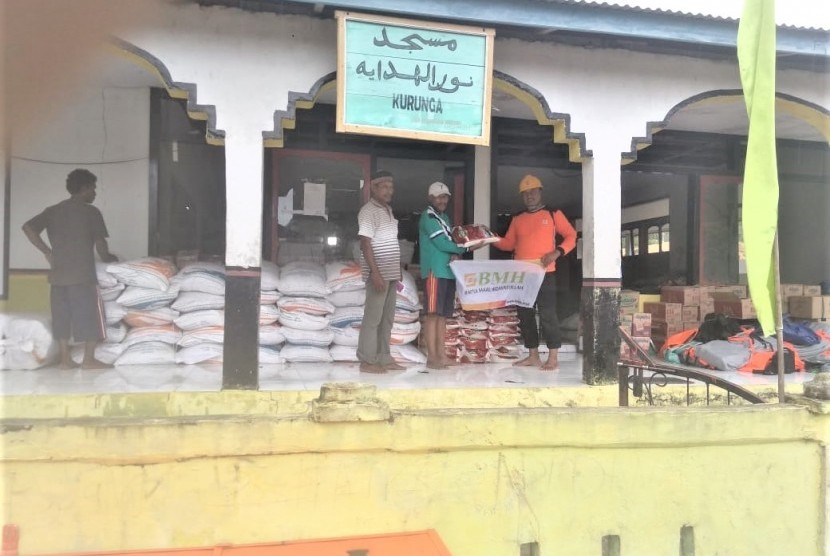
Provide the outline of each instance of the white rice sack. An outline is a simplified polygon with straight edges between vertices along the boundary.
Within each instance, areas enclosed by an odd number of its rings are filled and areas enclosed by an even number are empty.
[[[94,354],[95,358],[105,364],[112,365],[125,350],[128,346],[118,343],[101,343],[95,346]],[[71,353],[71,359],[77,364],[82,364],[85,354],[85,347],[81,345],[72,346]]]
[[[366,298],[366,291],[365,285],[359,289],[346,291],[340,290],[332,293],[327,298],[335,307],[364,306]]]
[[[181,364],[221,363],[223,359],[223,345],[210,342],[196,344],[179,350],[175,353],[175,359],[176,363]]]
[[[138,365],[175,364],[175,346],[166,343],[149,341],[151,342],[141,342],[128,347],[114,362],[115,366],[128,365]]]
[[[401,306],[411,309],[420,309],[420,306],[417,287],[415,279],[408,271],[402,270],[402,278],[397,284],[397,303]]]
[[[95,263],[96,275],[98,284],[101,289],[105,289],[112,288],[118,285],[118,281],[115,275],[107,272],[108,263],[101,262],[96,260]]]
[[[113,325],[121,321],[126,314],[126,309],[115,301],[104,301],[104,310],[105,320],[107,325]]]
[[[189,347],[207,342],[211,343],[222,344],[224,340],[224,327],[214,326],[209,326],[183,332],[181,337],[177,343],[180,347]]]
[[[396,308],[394,315],[394,322],[403,323],[410,323],[418,321],[420,315],[419,311],[411,311],[404,309],[400,308]]]
[[[285,336],[282,331],[282,327],[276,324],[272,324],[270,325],[260,326],[258,336],[260,345],[278,345],[284,343],[286,340]]]
[[[282,332],[287,342],[294,345],[308,345],[321,347],[325,347],[331,344],[334,338],[334,332],[330,329],[312,331],[283,327]]]
[[[333,344],[342,346],[357,347],[359,338],[360,329],[356,327],[348,326],[347,327],[337,328],[331,328],[334,334],[333,339]]]
[[[366,288],[362,277],[360,264],[354,261],[336,261],[325,264],[326,280],[326,285],[332,292],[354,290]]]
[[[169,344],[176,344],[182,336],[182,332],[172,323],[155,326],[146,326],[135,328],[129,330],[126,337],[123,342],[124,346],[129,346],[143,342],[161,342]]]
[[[354,325],[358,325],[362,322],[364,311],[364,307],[338,307],[330,318],[330,323],[332,327],[342,328]]]
[[[224,327],[224,310],[218,309],[208,309],[182,313],[173,322],[181,329],[186,331],[204,327],[213,326]]]
[[[260,346],[258,352],[259,364],[282,364],[284,361],[281,355],[281,351],[277,348]]]
[[[281,349],[280,353],[284,361],[289,362],[333,362],[328,348],[318,347],[306,345],[297,345],[287,344]]]
[[[214,309],[224,309],[225,305],[225,297],[221,295],[210,294],[201,292],[181,292],[171,306],[175,310],[184,313],[203,310]]]
[[[122,306],[137,309],[151,309],[169,306],[176,299],[179,294],[177,287],[173,286],[163,290],[154,288],[147,288],[135,286],[128,286],[117,299],[118,303]]]
[[[279,317],[279,323],[285,327],[289,327],[302,330],[321,330],[328,328],[330,320],[327,316],[310,315],[302,312],[295,312],[281,311]]]
[[[275,290],[264,290],[260,292],[260,305],[276,304],[279,299],[281,298],[281,294]]]
[[[283,266],[280,270],[280,284],[279,291],[284,295],[288,295],[302,297],[326,297],[330,292],[326,285],[326,279],[325,270],[323,266],[317,263],[298,261],[294,261]]]
[[[2,327],[2,340],[0,340],[0,368],[12,370],[29,370],[38,368],[50,363],[55,359],[57,352],[57,342],[53,342],[49,316],[42,315],[12,314],[4,316]]]
[[[343,345],[334,345],[329,348],[330,357],[332,357],[333,361],[340,362],[355,362],[359,361],[356,352],[356,347]]]
[[[280,268],[272,262],[263,260],[261,268],[261,279],[260,290],[280,290]]]
[[[225,267],[221,263],[205,261],[198,261],[186,265],[180,270],[179,275],[185,275],[193,273],[209,273],[218,276],[224,277],[226,273]]]
[[[261,326],[268,325],[272,324],[278,320],[281,312],[275,305],[260,305],[259,324]]]
[[[112,325],[107,325],[105,329],[105,336],[104,343],[121,343],[126,337],[128,329],[126,325],[121,322],[118,322]]]
[[[402,323],[393,323],[390,344],[394,344],[398,345],[403,344],[410,343],[417,339],[421,327],[420,322],[415,322],[406,324]]]
[[[327,315],[332,314],[335,310],[335,306],[325,299],[320,298],[289,296],[284,296],[277,302],[277,306],[283,311],[298,311],[313,315]]]
[[[118,299],[118,298],[126,287],[126,285],[121,283],[116,283],[116,285],[111,287],[99,289],[99,293],[103,301],[114,301]]]
[[[197,271],[199,272],[180,273],[173,279],[173,283],[178,285],[181,291],[193,291],[207,293],[217,295],[225,295],[225,275],[208,272]]]
[[[427,356],[412,344],[404,344],[400,345],[390,345],[390,353],[394,360],[399,363],[406,363],[425,364],[427,360]]]
[[[119,281],[128,285],[165,291],[169,288],[170,280],[176,273],[176,268],[174,264],[162,258],[148,257],[131,261],[109,264],[105,270],[115,276]]]
[[[179,316],[178,312],[168,307],[164,307],[156,309],[144,310],[128,309],[122,320],[131,327],[137,327],[156,326],[173,323],[175,319]]]

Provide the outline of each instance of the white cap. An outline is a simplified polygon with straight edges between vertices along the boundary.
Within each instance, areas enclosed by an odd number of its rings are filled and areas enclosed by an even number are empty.
[[[441,182],[433,182],[429,187],[428,191],[428,195],[436,197],[440,195],[446,195],[451,196],[450,190],[447,185]]]

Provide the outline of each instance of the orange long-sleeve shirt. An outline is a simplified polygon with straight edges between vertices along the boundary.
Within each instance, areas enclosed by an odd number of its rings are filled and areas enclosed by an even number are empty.
[[[540,260],[544,255],[553,251],[558,247],[566,254],[573,250],[576,245],[576,231],[562,212],[557,210],[552,212],[545,207],[534,212],[524,212],[517,215],[513,218],[506,234],[503,239],[493,244],[496,248],[506,251],[513,251],[516,260]],[[555,270],[555,261],[546,267],[546,272],[551,272]],[[558,234],[563,240],[557,245],[556,239]]]

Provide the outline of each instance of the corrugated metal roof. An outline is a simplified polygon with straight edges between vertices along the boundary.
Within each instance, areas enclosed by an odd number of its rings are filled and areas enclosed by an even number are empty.
[[[726,21],[738,21],[743,8],[744,0],[606,0],[602,1],[590,0],[546,0],[550,2],[565,4],[578,4],[620,8],[628,10],[676,15]],[[830,32],[830,0],[777,0],[776,5],[776,25],[786,28]]]

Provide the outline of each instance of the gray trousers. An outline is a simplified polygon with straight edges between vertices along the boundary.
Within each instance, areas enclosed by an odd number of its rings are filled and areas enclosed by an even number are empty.
[[[370,281],[366,285],[366,299],[363,318],[358,340],[357,357],[363,363],[379,365],[385,365],[393,362],[389,347],[394,317],[396,297],[396,281],[387,281],[384,290],[380,292],[376,291]]]

